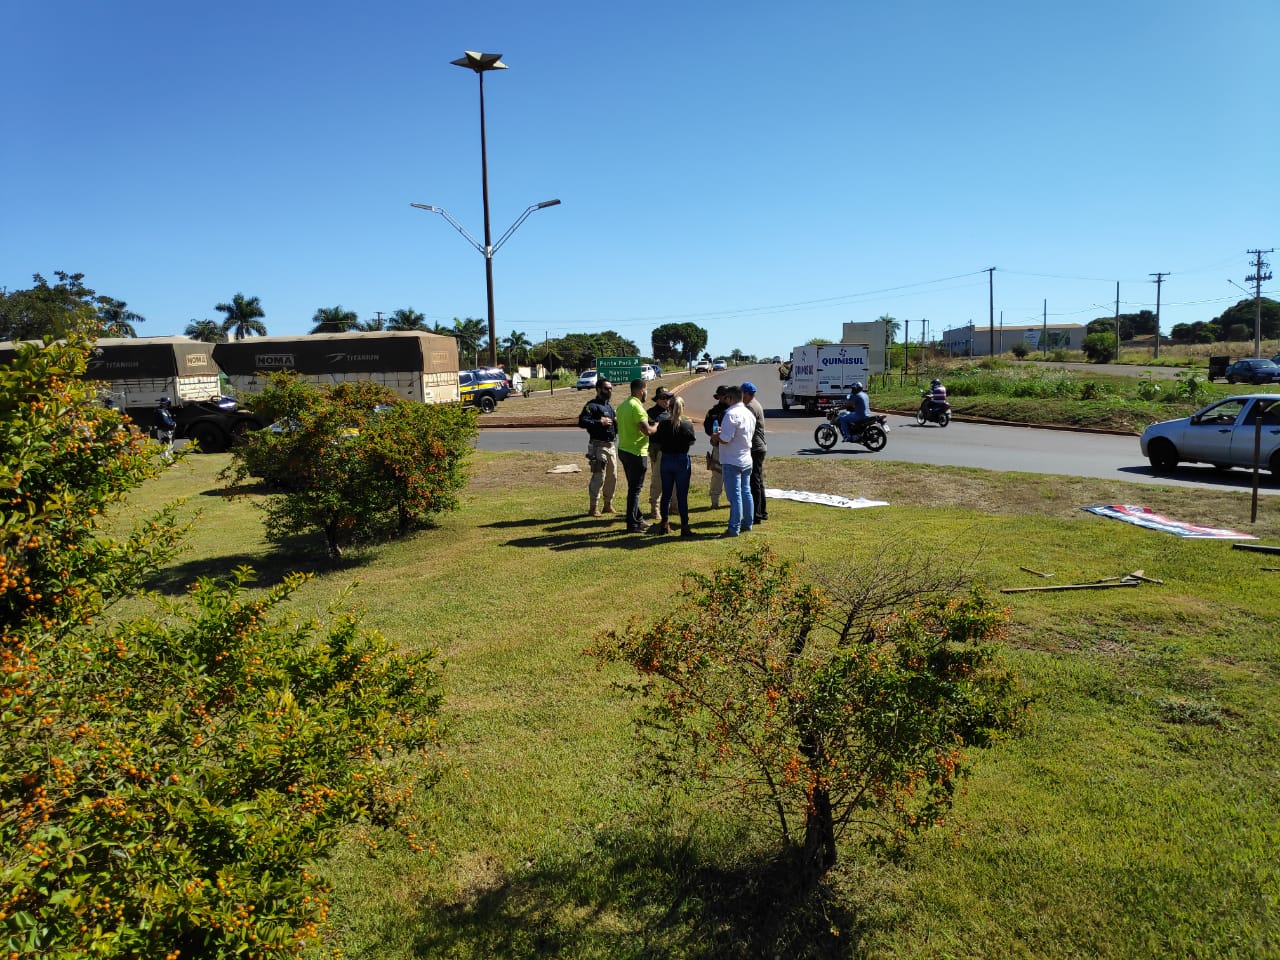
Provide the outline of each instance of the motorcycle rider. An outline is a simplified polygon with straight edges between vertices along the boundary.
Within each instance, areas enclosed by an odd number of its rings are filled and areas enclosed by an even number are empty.
[[[871,418],[869,399],[864,386],[860,381],[855,381],[851,386],[851,391],[846,400],[846,410],[838,417],[838,423],[843,439],[847,441],[851,440],[852,432],[862,423]]]
[[[943,407],[947,406],[947,388],[942,386],[942,381],[934,376],[933,383],[929,384],[929,400],[933,405],[934,412],[942,410]]]
[[[937,414],[947,407],[947,390],[940,379],[936,378],[931,381],[931,389],[926,395],[925,402],[929,405],[925,413],[932,414]]]

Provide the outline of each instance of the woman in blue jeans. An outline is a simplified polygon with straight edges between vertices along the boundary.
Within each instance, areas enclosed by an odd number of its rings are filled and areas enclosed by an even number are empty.
[[[667,534],[672,533],[669,514],[674,491],[681,522],[680,537],[693,537],[688,514],[688,493],[691,475],[691,461],[689,450],[696,441],[696,434],[691,421],[684,416],[684,403],[681,397],[675,395],[670,402],[668,419],[660,421],[652,440],[657,443],[661,451],[660,468],[662,488],[661,501],[661,525],[658,529],[660,533]]]

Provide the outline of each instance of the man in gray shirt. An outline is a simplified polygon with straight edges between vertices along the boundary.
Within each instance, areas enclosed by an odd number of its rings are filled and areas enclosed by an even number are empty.
[[[767,450],[764,413],[762,405],[756,398],[756,387],[751,381],[741,384],[742,401],[756,419],[756,427],[752,437],[751,456],[753,465],[750,480],[751,491],[754,503],[754,522],[758,523],[768,519],[767,504],[765,497],[764,466]]]

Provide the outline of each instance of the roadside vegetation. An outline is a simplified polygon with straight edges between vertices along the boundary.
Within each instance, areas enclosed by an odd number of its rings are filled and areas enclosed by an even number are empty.
[[[779,501],[755,537],[814,583],[817,570],[877,570],[878,558],[942,557],[988,589],[1082,582],[1139,571],[1164,583],[1091,591],[997,595],[1009,625],[998,651],[1032,704],[1023,731],[992,749],[967,750],[970,778],[942,827],[884,853],[843,842],[839,860],[812,890],[790,883],[773,834],[758,832],[741,807],[674,787],[655,791],[644,773],[652,756],[636,738],[637,705],[620,687],[636,675],[620,665],[601,668],[582,651],[615,630],[694,612],[681,590],[685,571],[708,574],[739,556],[727,543],[625,535],[620,525],[581,517],[583,475],[548,472],[567,458],[544,453],[478,454],[458,511],[442,516],[434,530],[390,543],[299,585],[296,602],[320,610],[353,579],[366,626],[388,636],[404,654],[441,649],[451,773],[414,805],[432,828],[417,844],[346,842],[322,869],[334,905],[324,947],[375,960],[410,957],[512,958],[941,957],[1145,958],[1153,955],[1255,958],[1280,955],[1280,872],[1274,859],[1274,827],[1280,817],[1273,772],[1280,761],[1280,656],[1275,649],[1271,562],[1221,542],[1182,540],[1090,516],[1080,505],[1134,501],[1187,520],[1280,537],[1280,515],[1269,497],[1254,528],[1245,494],[863,461],[771,460],[771,484],[888,500],[888,508],[848,511]],[[251,501],[217,496],[224,455],[189,458],[137,492],[130,502],[142,513],[184,495],[183,517],[195,519],[188,553],[152,578],[162,595],[236,563],[252,562],[263,590],[282,579],[293,554],[264,540]],[[702,468],[695,471],[694,524],[708,535],[723,528],[723,512],[708,509]]]

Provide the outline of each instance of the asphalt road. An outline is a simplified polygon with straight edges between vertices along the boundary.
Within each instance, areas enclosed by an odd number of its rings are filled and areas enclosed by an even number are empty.
[[[715,384],[750,380],[757,385],[759,398],[765,407],[770,456],[828,457],[859,460],[865,458],[1044,474],[1057,474],[1166,485],[1250,491],[1252,475],[1243,469],[1221,473],[1206,465],[1182,465],[1172,474],[1155,475],[1141,454],[1137,437],[972,423],[953,420],[949,428],[916,425],[915,418],[889,414],[890,431],[886,447],[878,454],[842,441],[830,453],[820,450],[812,437],[823,418],[781,411],[777,373],[774,365],[758,365],[688,383],[680,389],[690,415],[698,420],[711,405]],[[529,449],[582,455],[585,451],[585,433],[575,428],[482,429],[477,444],[479,449],[493,451]],[[1260,493],[1280,495],[1280,484],[1265,471],[1261,476]],[[698,449],[706,450],[701,435]]]

